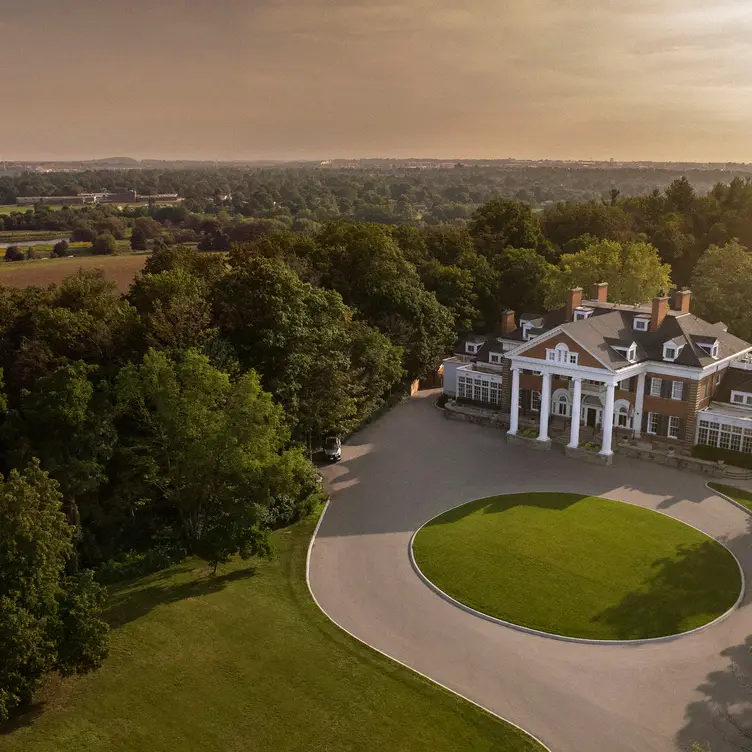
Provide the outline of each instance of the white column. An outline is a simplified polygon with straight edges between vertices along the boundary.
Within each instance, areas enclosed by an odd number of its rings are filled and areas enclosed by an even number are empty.
[[[638,379],[634,413],[633,417],[634,435],[635,438],[640,438],[641,432],[645,385],[646,377],[644,372],[639,374]]]
[[[570,440],[568,447],[572,448],[577,448],[579,443],[580,419],[581,403],[581,394],[582,378],[573,378],[574,385],[573,402],[572,400],[571,411]]]
[[[603,421],[602,426],[603,430],[602,445],[600,455],[612,455],[612,440],[614,409],[615,385],[612,383],[607,385],[606,400],[603,413]]]
[[[519,416],[519,368],[515,367],[511,368],[512,376],[511,400],[510,413],[510,427],[508,433],[514,435],[518,432]]]
[[[542,378],[541,404],[540,409],[540,423],[538,441],[548,441],[548,427],[551,402],[551,372],[544,372]]]

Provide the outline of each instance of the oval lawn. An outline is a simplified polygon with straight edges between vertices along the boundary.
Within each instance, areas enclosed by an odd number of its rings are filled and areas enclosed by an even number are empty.
[[[418,567],[435,586],[456,600],[486,614],[514,624],[558,635],[600,640],[620,640],[653,638],[681,633],[709,623],[732,607],[740,593],[742,579],[738,564],[726,548],[708,536],[676,520],[644,508],[607,499],[564,493],[530,493],[498,496],[474,501],[446,512],[425,525],[413,539],[413,552]]]

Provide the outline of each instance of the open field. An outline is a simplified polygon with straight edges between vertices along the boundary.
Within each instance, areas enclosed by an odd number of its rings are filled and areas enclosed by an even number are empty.
[[[740,570],[732,554],[712,538],[671,518],[639,507],[602,498],[560,493],[533,493],[498,496],[473,502],[444,513],[420,530],[414,541],[415,559],[426,577],[447,594],[477,610],[512,623],[560,635],[603,640],[639,639],[670,635],[696,628],[725,613],[735,603],[741,588]]]
[[[382,657],[340,631],[314,606],[305,583],[305,557],[313,519],[274,534],[275,554],[271,561],[237,562],[222,568],[217,577],[208,577],[206,565],[191,561],[113,590],[109,618],[113,627],[110,657],[98,673],[51,685],[39,705],[0,742],[3,752],[194,752],[341,752],[359,750],[386,750],[398,752],[541,752],[541,747],[521,732]]]
[[[15,244],[23,242],[70,237],[70,232],[61,230],[51,231],[44,230],[40,231],[34,230],[23,230],[19,231],[0,231],[0,243]]]
[[[84,256],[59,259],[43,259],[32,261],[0,262],[0,285],[21,288],[34,285],[43,286],[60,282],[67,276],[74,273],[79,269],[103,269],[106,277],[115,282],[122,293],[127,291],[136,274],[143,266],[149,254],[130,254],[110,256]]]

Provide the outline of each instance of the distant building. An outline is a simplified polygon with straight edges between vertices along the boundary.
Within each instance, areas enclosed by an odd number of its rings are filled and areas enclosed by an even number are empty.
[[[135,190],[129,190],[123,193],[100,192],[96,193],[82,193],[75,196],[37,196],[17,197],[16,202],[18,206],[26,206],[37,205],[41,206],[62,205],[92,205],[98,203],[123,204],[142,203],[177,203],[183,200],[178,194],[139,195]]]

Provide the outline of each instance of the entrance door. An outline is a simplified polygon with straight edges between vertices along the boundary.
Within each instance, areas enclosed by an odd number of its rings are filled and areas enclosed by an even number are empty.
[[[595,428],[597,421],[597,412],[595,408],[588,407],[586,415],[586,424],[587,426]]]

